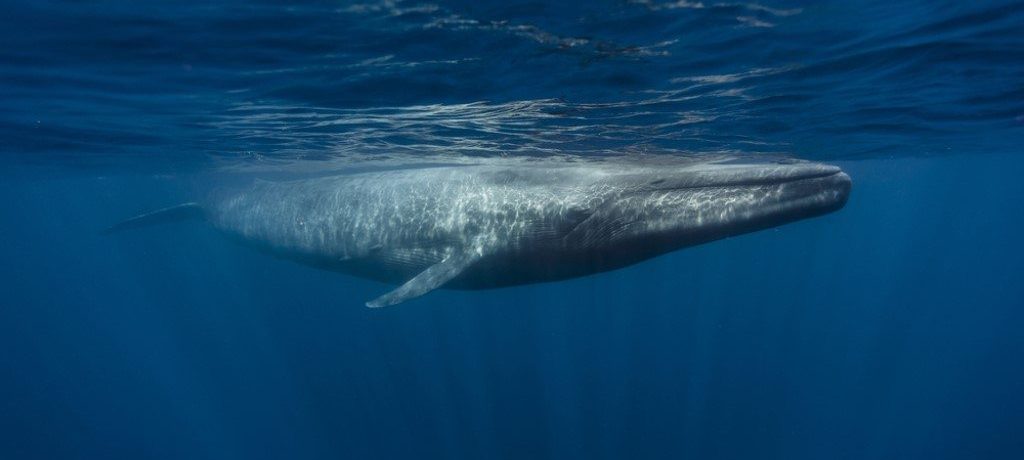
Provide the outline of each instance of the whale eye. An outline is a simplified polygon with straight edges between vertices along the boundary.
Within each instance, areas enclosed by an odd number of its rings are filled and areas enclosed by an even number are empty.
[[[652,181],[648,184],[651,185],[658,185],[666,182],[666,180],[664,179],[659,179]]]

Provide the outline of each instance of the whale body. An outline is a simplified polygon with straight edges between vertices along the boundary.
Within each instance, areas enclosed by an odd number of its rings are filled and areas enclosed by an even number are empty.
[[[517,162],[497,160],[474,164],[407,168],[274,182],[258,180],[244,187],[213,191],[203,201],[183,204],[128,219],[109,228],[108,232],[184,219],[205,219],[217,228],[257,248],[316,267],[401,285],[396,289],[367,303],[371,308],[397,304],[439,288],[482,289],[566,279],[612,270],[686,247],[831,212],[844,206],[852,186],[849,176],[833,165],[789,160],[755,162],[717,159],[704,161],[637,161]]]

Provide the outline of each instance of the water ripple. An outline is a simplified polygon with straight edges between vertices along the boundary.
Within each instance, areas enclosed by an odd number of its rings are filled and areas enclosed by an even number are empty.
[[[22,158],[57,158],[106,164],[135,159],[172,168],[200,167],[209,162],[405,156],[536,156],[728,152],[746,154],[791,154],[812,159],[1016,151],[1024,128],[1024,35],[1019,32],[1024,10],[1019,2],[909,3],[898,8],[880,0],[792,6],[781,3],[654,1],[567,3],[390,0],[356,3],[314,2],[287,7],[271,1],[208,3],[194,9],[114,0],[99,8],[83,4],[39,2],[10,5],[0,58],[0,133],[5,141],[0,153]]]

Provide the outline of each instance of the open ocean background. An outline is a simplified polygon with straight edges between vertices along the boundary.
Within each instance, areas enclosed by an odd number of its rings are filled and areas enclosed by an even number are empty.
[[[993,1],[674,2],[670,0],[569,2],[471,1],[270,2],[266,1],[18,1],[0,0],[0,432],[0,458],[236,458],[939,459],[1024,459],[1024,3]],[[855,181],[849,204],[837,213],[674,253],[627,269],[565,282],[478,292],[438,291],[401,306],[371,311],[361,305],[389,287],[266,257],[230,242],[203,224],[180,224],[103,238],[98,230],[141,211],[191,200],[195,188],[243,176],[279,177],[345,170],[371,161],[454,161],[493,156],[705,155],[791,156],[841,165]]]

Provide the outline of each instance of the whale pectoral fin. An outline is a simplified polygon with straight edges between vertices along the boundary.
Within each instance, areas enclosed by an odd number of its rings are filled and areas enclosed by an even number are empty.
[[[426,269],[396,289],[373,300],[366,303],[366,307],[375,308],[394,305],[422,295],[440,287],[460,274],[467,268],[482,257],[482,251],[476,250],[471,250],[452,254],[440,262]]]

